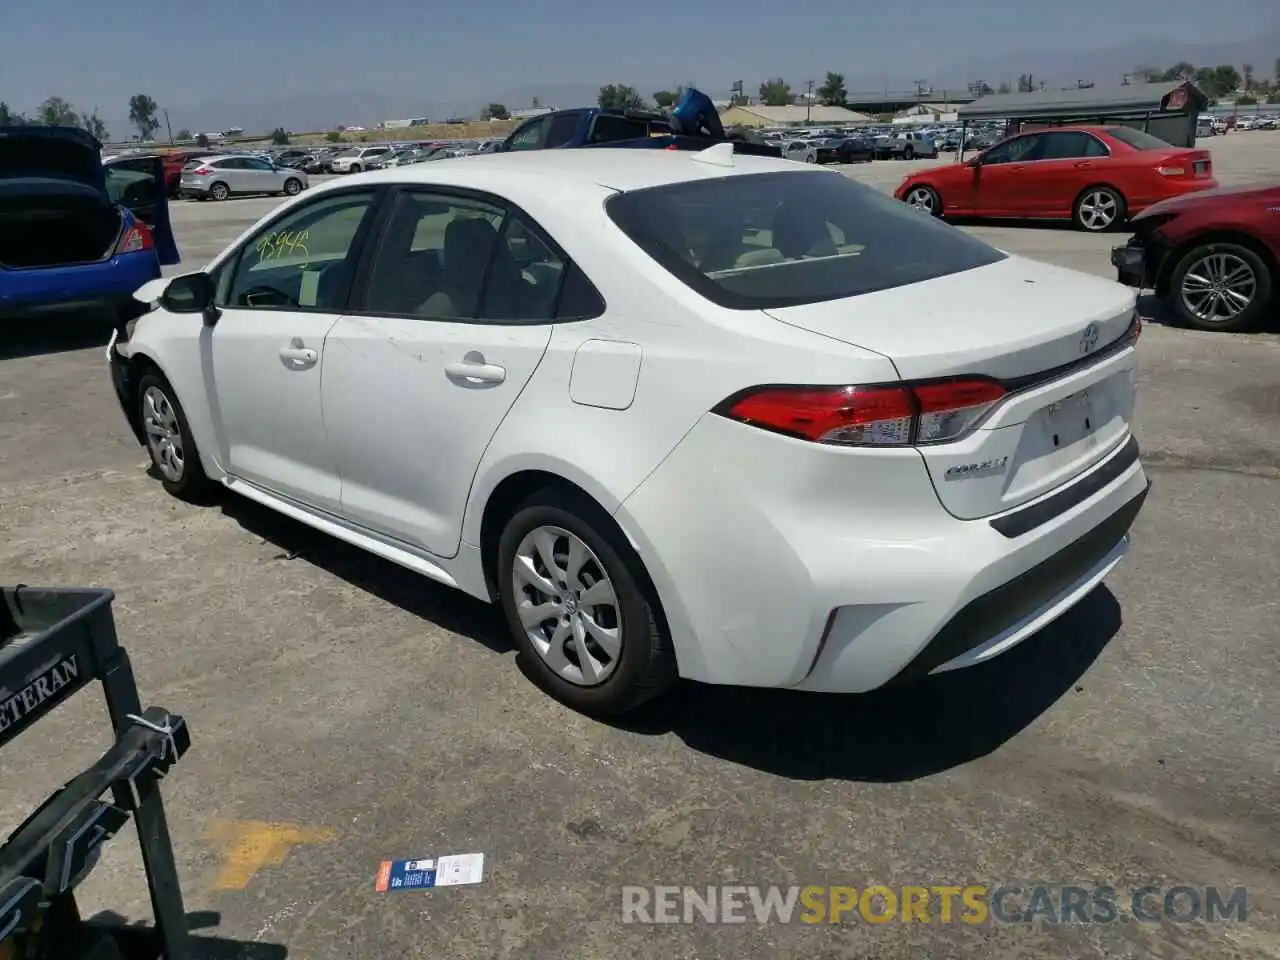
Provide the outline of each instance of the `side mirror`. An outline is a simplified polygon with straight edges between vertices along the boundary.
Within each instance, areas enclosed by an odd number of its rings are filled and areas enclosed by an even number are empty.
[[[206,313],[206,318],[213,307],[215,292],[214,281],[208,273],[198,272],[177,277],[170,281],[159,299],[160,306],[166,311],[177,314]]]
[[[983,165],[982,155],[978,155],[965,161],[966,165],[971,168],[977,168]]]

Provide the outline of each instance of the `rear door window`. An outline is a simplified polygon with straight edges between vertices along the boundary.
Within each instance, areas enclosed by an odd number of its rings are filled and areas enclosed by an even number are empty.
[[[1137,150],[1143,151],[1156,150],[1167,150],[1171,148],[1171,144],[1157,137],[1146,132],[1127,127],[1113,127],[1106,130],[1107,135]]]
[[[545,148],[554,148],[573,143],[577,139],[582,122],[582,114],[574,113],[554,115],[551,120],[544,144]]]
[[[650,124],[646,121],[610,114],[598,114],[594,120],[589,136],[589,143],[603,143],[645,138],[650,134]]]
[[[919,214],[903,204],[835,172],[806,171],[735,175],[615,194],[605,206],[615,224],[662,267],[710,301],[732,309],[767,309],[850,297],[966,271],[1006,259],[1004,254],[958,229]]]

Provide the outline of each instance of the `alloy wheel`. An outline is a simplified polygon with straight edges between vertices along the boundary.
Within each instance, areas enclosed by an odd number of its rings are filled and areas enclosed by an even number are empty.
[[[149,450],[156,465],[166,479],[173,483],[179,483],[182,479],[185,468],[184,452],[181,431],[175,410],[168,397],[157,387],[151,386],[144,393],[142,403],[143,422]]]
[[[579,686],[598,686],[611,676],[619,663],[623,642],[620,604],[610,577],[597,556],[582,539],[562,527],[542,525],[525,535],[515,552],[512,571],[516,610],[530,643],[552,671],[565,680]]]
[[[1097,190],[1086,194],[1079,204],[1079,217],[1082,225],[1087,229],[1093,231],[1101,231],[1110,227],[1116,220],[1119,213],[1119,205],[1115,196],[1108,191]]]
[[[935,201],[933,192],[927,188],[923,187],[916,187],[909,192],[906,199],[909,206],[926,213],[932,214],[934,211]]]
[[[1217,325],[1231,322],[1252,304],[1257,293],[1258,279],[1252,266],[1245,260],[1231,253],[1211,252],[1192,263],[1183,276],[1180,293],[1183,304],[1190,314],[1206,324]]]

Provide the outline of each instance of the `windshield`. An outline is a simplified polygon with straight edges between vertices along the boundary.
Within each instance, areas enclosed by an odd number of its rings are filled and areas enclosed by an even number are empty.
[[[1154,150],[1167,150],[1171,148],[1171,144],[1146,132],[1127,127],[1106,128],[1105,133],[1111,137],[1137,150],[1143,151]]]
[[[733,309],[766,309],[845,298],[952,274],[1001,261],[1005,255],[975,238],[835,172],[807,171],[730,176],[620,193],[607,201],[606,211],[619,228],[668,271],[713,303]]]

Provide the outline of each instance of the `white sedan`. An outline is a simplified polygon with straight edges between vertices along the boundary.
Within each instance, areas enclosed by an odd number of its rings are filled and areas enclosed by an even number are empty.
[[[197,501],[219,486],[475,597],[501,603],[515,643],[547,691],[584,712],[619,712],[639,705],[682,677],[714,683],[853,692],[979,663],[1009,649],[1079,602],[1119,562],[1148,487],[1131,431],[1138,325],[1133,292],[1112,282],[1009,255],[832,171],[734,152],[724,143],[701,153],[620,148],[502,154],[390,169],[334,181],[280,205],[200,272],[148,284],[137,296],[155,308],[120,333],[108,351],[122,407],[169,493]]]

